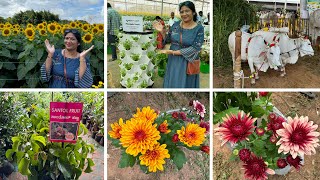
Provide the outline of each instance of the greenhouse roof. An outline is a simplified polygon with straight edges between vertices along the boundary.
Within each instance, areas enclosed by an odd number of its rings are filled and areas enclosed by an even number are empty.
[[[300,0],[246,0],[249,2],[269,2],[270,4],[270,2],[285,3],[295,3],[296,5],[296,3],[300,4]]]

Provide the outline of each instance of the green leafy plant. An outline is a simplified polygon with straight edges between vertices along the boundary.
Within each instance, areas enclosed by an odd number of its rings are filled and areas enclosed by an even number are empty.
[[[130,50],[132,46],[133,43],[129,40],[128,39],[124,41],[123,44],[123,45],[126,50]]]
[[[147,88],[148,86],[146,79],[145,81],[144,79],[140,85],[140,88]]]
[[[151,42],[145,42],[147,43],[143,43],[141,46],[142,50],[146,50],[151,46]]]
[[[123,59],[124,58],[126,53],[124,52],[126,51],[121,51],[120,54],[120,58]]]
[[[133,61],[139,61],[141,57],[141,55],[139,54],[132,53],[130,57],[131,57]]]
[[[121,69],[120,73],[121,75],[121,77],[125,77],[127,72],[127,70],[125,69]]]
[[[127,70],[131,70],[131,69],[133,65],[133,63],[125,63],[124,65]]]
[[[132,39],[136,42],[140,39],[140,35],[134,35],[136,36],[131,36]]]
[[[141,71],[142,70],[146,70],[148,65],[147,64],[143,64],[141,65],[140,66]]]
[[[27,129],[12,138],[13,143],[12,148],[6,151],[6,156],[8,160],[13,161],[17,163],[19,172],[24,175],[27,175],[29,179],[71,179],[78,179],[81,175],[83,171],[87,173],[92,172],[92,167],[94,163],[91,158],[88,158],[88,154],[94,152],[94,148],[93,145],[87,144],[80,136],[75,144],[59,143],[50,142],[48,138],[49,124],[49,115],[45,109],[38,108],[30,117],[20,117],[19,124],[23,125]],[[85,134],[88,132],[84,125],[80,123],[78,135]]]

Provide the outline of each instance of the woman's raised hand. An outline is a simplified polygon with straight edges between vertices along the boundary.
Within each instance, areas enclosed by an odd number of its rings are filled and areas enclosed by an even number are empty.
[[[45,44],[48,54],[50,54],[52,57],[53,53],[54,55],[55,49],[54,45],[51,45],[48,40],[48,39],[45,40]]]
[[[157,30],[158,31],[162,32],[164,30],[164,26],[159,22],[158,21],[154,21],[153,24],[153,28]]]
[[[92,45],[89,49],[85,50],[84,51],[80,53],[80,58],[85,58],[85,57],[88,53],[89,52],[93,49],[94,45]]]

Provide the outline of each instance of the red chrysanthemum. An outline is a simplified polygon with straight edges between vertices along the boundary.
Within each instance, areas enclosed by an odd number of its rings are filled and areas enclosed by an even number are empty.
[[[236,143],[243,140],[248,139],[248,136],[253,133],[253,128],[254,128],[253,124],[256,120],[256,118],[252,118],[249,113],[247,116],[243,111],[239,111],[238,115],[231,114],[230,118],[228,115],[222,119],[225,121],[220,125],[222,126],[215,129],[213,129],[217,132],[215,134],[221,136],[223,140],[222,145],[229,141],[231,143]]]
[[[302,165],[301,163],[302,159],[298,156],[295,158],[292,157],[292,155],[290,155],[286,157],[287,162],[292,166],[294,166],[298,171]]]
[[[210,127],[210,126],[209,122],[201,121],[199,125],[201,127],[206,129],[206,133],[209,133]]]
[[[282,123],[285,122],[286,122],[285,119],[280,116],[277,116],[273,113],[272,112],[269,116],[270,119],[268,120],[270,120],[268,124],[267,123],[268,130],[274,131],[273,132],[277,137],[276,131],[282,128],[283,128],[283,127]]]
[[[267,174],[275,174],[274,170],[271,169],[267,167],[267,166],[262,158],[259,158],[253,155],[243,166],[245,169],[245,178],[249,179],[258,180],[262,180],[267,179]]]
[[[177,143],[179,140],[178,134],[174,134],[172,138],[172,142]]]
[[[269,92],[259,92],[259,96],[267,96]]]
[[[201,149],[201,151],[206,152],[204,153],[210,154],[210,150],[209,146],[202,146]]]
[[[256,128],[256,130],[255,131],[258,136],[263,136],[265,132],[263,128]]]
[[[300,117],[300,119],[297,115],[293,120],[291,117],[288,117],[288,123],[284,122],[283,125],[284,129],[277,130],[277,134],[281,137],[279,141],[278,141],[276,145],[280,145],[279,150],[278,148],[278,153],[284,152],[284,154],[290,153],[294,159],[295,158],[300,154],[301,156],[304,154],[311,155],[313,151],[314,155],[316,152],[315,148],[319,145],[319,141],[318,137],[320,134],[319,132],[315,132],[319,125],[313,125],[313,121],[309,122],[308,117]]]
[[[173,112],[172,114],[172,118],[177,119],[179,119],[179,113],[177,112]]]
[[[186,120],[187,116],[186,116],[185,112],[180,112],[179,114],[181,119],[184,120]]]
[[[272,135],[269,140],[270,140],[271,143],[276,144],[277,142],[277,137],[274,135]]]
[[[251,154],[250,150],[248,149],[242,149],[238,152],[240,153],[238,154],[241,161],[246,162],[249,160],[250,160]]]
[[[283,168],[287,166],[287,163],[285,159],[279,158],[277,161],[277,165],[279,168]]]
[[[193,102],[193,106],[195,110],[196,110],[198,115],[203,118],[205,113],[206,113],[206,110],[204,105],[202,104],[197,100],[196,100],[194,101]]]

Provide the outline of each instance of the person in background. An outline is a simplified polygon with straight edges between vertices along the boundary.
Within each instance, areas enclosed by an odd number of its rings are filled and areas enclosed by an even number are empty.
[[[197,18],[197,14],[195,10],[195,6],[193,2],[189,1],[186,1],[179,4],[179,9],[180,15],[182,20],[175,23],[171,26],[167,35],[163,25],[159,22],[154,22],[153,27],[160,32],[165,40],[164,42],[171,42],[170,50],[161,50],[160,53],[168,54],[168,62],[166,68],[163,88],[199,88],[199,74],[189,75],[187,73],[187,62],[193,62],[199,58],[200,51],[204,41],[204,27],[196,22]]]
[[[204,19],[206,17],[203,17],[203,12],[201,11],[199,11],[199,16],[197,16],[197,23],[203,25]]]
[[[161,33],[159,31],[157,34],[157,40],[156,38],[157,42],[157,49],[162,49],[164,48],[163,37]],[[156,21],[160,23],[165,27],[165,23],[164,22],[161,18],[162,17],[156,16]]]
[[[204,21],[203,25],[204,24],[205,25],[209,25],[210,23],[210,13],[208,11],[207,17]]]
[[[171,12],[171,14],[168,24],[169,24],[169,28],[171,28],[174,23],[178,21],[179,21],[179,19],[175,17],[175,13],[173,12]]]
[[[41,68],[41,79],[46,82],[49,82],[49,88],[90,88],[93,82],[93,78],[91,74],[89,59],[85,56],[93,49],[94,45],[93,45],[87,50],[81,51],[81,35],[78,30],[74,29],[66,29],[64,35],[64,39],[65,49],[55,49],[54,45],[51,45],[47,39],[45,40],[45,44],[48,54],[47,58]]]
[[[115,10],[112,8],[110,3],[107,3],[107,37],[108,43],[110,46],[112,53],[112,59],[108,60],[111,61],[113,61],[117,59],[116,46],[115,44],[118,42],[118,39],[116,35],[117,31],[119,31],[121,23],[121,17],[119,13]]]

